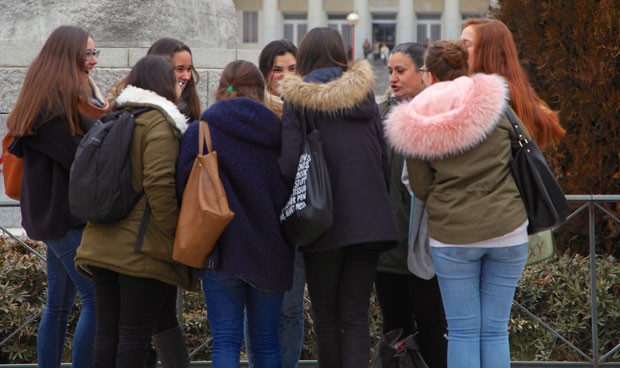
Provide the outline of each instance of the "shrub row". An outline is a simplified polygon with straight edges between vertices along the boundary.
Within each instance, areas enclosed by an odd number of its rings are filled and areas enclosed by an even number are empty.
[[[527,267],[516,296],[518,302],[551,326],[584,352],[591,355],[591,317],[589,297],[589,257],[563,255],[551,260]],[[11,240],[0,240],[0,341],[41,311],[45,302],[46,288],[45,263]],[[518,309],[514,307],[510,323],[512,359],[525,361],[540,360],[583,360],[581,356]],[[597,289],[600,354],[610,351],[620,339],[620,266],[615,258],[607,256],[597,258]],[[191,360],[210,360],[212,344],[202,294],[185,292],[183,317],[188,347],[194,353]],[[0,364],[11,363],[27,363],[36,361],[36,336],[39,318],[36,318],[0,348]],[[316,359],[310,302],[306,301],[305,335],[301,359]],[[381,320],[378,304],[373,293],[369,315],[373,345],[381,335]],[[69,361],[72,333],[79,310],[78,302],[70,320],[64,361]],[[32,241],[31,246],[44,254],[46,246]],[[620,359],[619,352],[613,358]]]

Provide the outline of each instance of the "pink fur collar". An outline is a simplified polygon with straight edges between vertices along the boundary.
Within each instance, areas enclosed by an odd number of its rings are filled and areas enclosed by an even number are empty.
[[[470,77],[461,77],[452,81],[440,82],[425,89],[410,102],[400,104],[393,109],[385,122],[385,133],[390,144],[403,154],[426,160],[440,159],[444,157],[462,153],[478,145],[491,133],[502,117],[509,97],[509,91],[505,81],[498,75],[477,74]]]

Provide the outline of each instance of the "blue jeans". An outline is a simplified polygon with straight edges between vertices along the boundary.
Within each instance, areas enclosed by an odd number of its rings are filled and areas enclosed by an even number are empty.
[[[494,248],[456,247],[432,248],[432,254],[443,300],[448,326],[448,368],[510,368],[510,353],[508,337],[508,323],[515,291],[526,262],[528,251],[528,243],[514,246]]]
[[[210,325],[213,338],[213,352],[212,359],[214,367],[231,368],[240,367],[240,354],[244,331],[244,310],[247,310],[248,327],[255,367],[260,368],[281,368],[281,353],[279,339],[279,329],[283,292],[261,290],[242,280],[237,278],[228,277],[210,268],[202,279],[207,311],[207,317]]]
[[[282,368],[297,368],[301,354],[304,334],[304,307],[305,277],[305,271],[303,255],[300,251],[295,251],[295,258],[292,290],[285,291],[283,298],[279,331],[282,360]],[[244,326],[246,349],[250,368],[255,368],[254,360],[251,350],[251,343],[249,339],[247,317]]]
[[[75,368],[92,368],[93,359],[95,328],[95,296],[92,281],[76,272],[74,261],[77,248],[80,244],[83,227],[71,228],[62,238],[44,241],[47,247],[47,272],[48,288],[46,304],[39,328],[37,338],[38,368],[58,368],[61,364],[68,319],[77,292],[79,292],[81,301],[81,311],[74,334],[72,350],[72,363]]]

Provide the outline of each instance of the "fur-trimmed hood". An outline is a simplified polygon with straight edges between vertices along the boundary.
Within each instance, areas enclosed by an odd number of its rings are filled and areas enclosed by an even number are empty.
[[[349,110],[358,106],[364,102],[372,91],[375,84],[375,76],[371,66],[366,60],[360,60],[351,66],[348,70],[344,72],[338,77],[323,83],[306,81],[297,75],[290,75],[282,79],[279,84],[282,98],[293,106],[299,106],[321,112],[332,114],[345,110]],[[312,76],[311,72],[308,76]]]
[[[187,117],[180,112],[178,108],[174,103],[152,91],[129,85],[123,89],[116,99],[117,106],[120,107],[126,106],[149,107],[157,109],[164,113],[168,118],[168,119],[182,134],[187,127]]]
[[[397,150],[403,154],[426,160],[441,159],[445,157],[460,154],[476,146],[486,139],[500,121],[509,100],[509,90],[504,79],[497,75],[476,74],[471,77],[461,77],[451,81],[439,82],[425,89],[410,102],[401,104],[394,108],[385,122],[385,130],[388,141]]]

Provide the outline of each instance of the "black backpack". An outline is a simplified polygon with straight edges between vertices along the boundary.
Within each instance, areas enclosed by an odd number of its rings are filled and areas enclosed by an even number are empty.
[[[101,117],[85,135],[78,146],[73,164],[70,169],[69,190],[69,202],[71,213],[75,216],[85,221],[105,224],[117,222],[127,217],[144,193],[134,191],[132,184],[131,149],[136,116],[152,109],[146,108],[131,110],[120,109]]]

